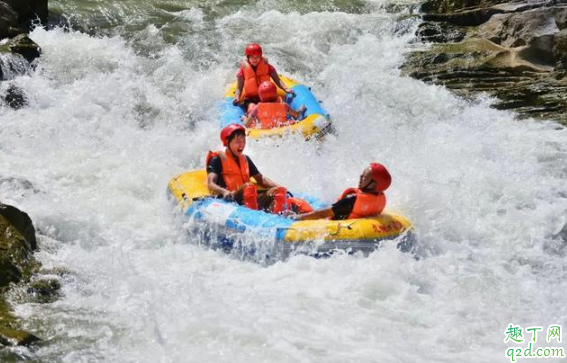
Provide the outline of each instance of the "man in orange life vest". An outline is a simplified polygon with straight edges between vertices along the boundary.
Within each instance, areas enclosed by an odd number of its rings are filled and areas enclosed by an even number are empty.
[[[262,175],[249,157],[243,154],[246,143],[245,127],[238,124],[231,124],[222,129],[220,136],[226,151],[210,152],[207,156],[207,186],[211,192],[226,199],[256,210],[261,209],[275,213],[284,212],[287,200],[287,190],[269,179]],[[251,177],[255,179],[258,185],[269,190],[259,196],[255,185],[250,182]]]
[[[260,102],[256,105],[251,105],[248,111],[248,116],[243,116],[243,121],[247,127],[255,126],[262,129],[268,129],[277,127],[295,122],[292,119],[288,120],[288,116],[298,120],[306,109],[303,104],[297,112],[287,104],[279,99],[276,86],[271,81],[267,81],[260,84],[258,91]]]
[[[259,102],[258,87],[263,82],[273,80],[277,86],[289,94],[293,94],[294,91],[286,87],[279,77],[276,70],[272,65],[268,64],[266,60],[263,56],[262,48],[259,44],[253,43],[246,46],[245,51],[246,59],[241,64],[237,76],[237,85],[235,93],[235,98],[233,104],[241,106],[246,113],[250,104]]]
[[[360,176],[358,188],[350,188],[346,189],[338,200],[331,207],[294,216],[292,218],[298,220],[308,220],[328,218],[339,220],[370,217],[378,215],[382,212],[386,204],[386,198],[383,192],[391,185],[391,177],[388,171],[382,164],[376,163],[371,163],[369,167],[364,170]]]

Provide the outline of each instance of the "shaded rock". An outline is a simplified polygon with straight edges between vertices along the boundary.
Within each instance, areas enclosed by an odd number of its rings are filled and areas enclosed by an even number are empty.
[[[29,11],[30,5],[30,0],[2,0],[10,6],[17,15],[19,19],[17,19],[21,22],[27,19],[27,15]]]
[[[0,278],[0,288],[8,286],[11,283],[16,283],[20,281],[22,277],[22,271],[9,255],[5,252],[0,250],[0,269],[1,273]],[[0,230],[3,229],[2,220],[0,220]],[[8,251],[8,249],[5,250]]]
[[[423,3],[421,7],[421,11],[429,13],[438,13],[440,14],[452,12],[458,12],[458,11],[473,7],[478,7],[480,6],[487,7],[503,3],[509,2],[509,0],[428,0]]]
[[[500,13],[504,11],[492,8],[484,9],[486,8],[482,8],[478,9],[449,14],[427,14],[423,15],[423,19],[426,21],[447,22],[448,23],[460,26],[476,26],[482,24],[486,22],[494,15]]]
[[[419,25],[416,34],[422,42],[445,43],[452,42],[459,42],[464,39],[466,35],[466,31],[459,27],[454,26],[451,24],[443,22],[424,22]]]
[[[32,250],[38,247],[35,237],[35,229],[28,215],[14,207],[6,205],[0,203],[0,345],[29,345],[39,340],[37,336],[19,329],[19,322],[12,314],[9,306],[5,300],[3,294],[11,283],[16,283],[21,280],[29,281],[33,272],[39,270],[39,263],[31,255]],[[57,288],[55,284],[48,283],[52,291]]]
[[[29,252],[33,251],[37,249],[37,243],[35,233],[35,229],[31,220],[28,214],[12,206],[0,203],[0,216],[4,217],[11,225],[14,228],[20,233],[27,243]]]
[[[38,16],[42,23],[44,23],[47,21],[49,13],[48,6],[48,0],[32,0],[31,3],[30,10],[31,16]]]
[[[0,345],[9,346],[28,346],[40,340],[38,337],[26,331],[21,330],[17,330],[6,328],[0,326]]]
[[[566,86],[567,60],[565,56],[565,34],[559,32],[567,26],[567,6],[564,1],[550,0],[537,1],[477,0],[427,0],[422,7],[424,23],[419,26],[416,34],[422,42],[441,43],[423,51],[415,51],[408,54],[402,69],[403,74],[431,83],[442,84],[464,97],[474,97],[477,92],[484,92],[499,99],[492,106],[501,109],[514,109],[524,116],[552,118],[567,125],[567,107]]]
[[[556,70],[563,74],[567,71],[567,29],[563,29],[562,31],[555,36],[554,52],[556,63]]]
[[[19,30],[18,29],[18,15],[9,5],[4,2],[0,1],[0,39],[13,36],[17,34]]]
[[[563,7],[561,8],[557,8],[555,14],[555,19],[556,25],[558,29],[562,30],[567,28],[567,7]]]
[[[43,22],[47,20],[48,14],[48,10],[47,8],[48,4],[48,0],[2,0],[12,7],[18,15],[18,19],[21,24],[29,20],[33,21],[38,18]]]
[[[32,40],[25,34],[20,34],[12,39],[6,44],[13,53],[19,54],[23,56],[30,63],[41,55],[41,49],[37,43]]]
[[[30,296],[34,302],[41,303],[50,303],[56,300],[60,297],[59,293],[61,286],[58,280],[54,278],[39,278],[41,279],[36,279],[29,284],[27,291]]]
[[[24,93],[21,89],[13,85],[10,85],[5,94],[4,99],[7,105],[15,109],[19,109],[25,107],[28,103]],[[0,179],[0,184],[2,181]]]

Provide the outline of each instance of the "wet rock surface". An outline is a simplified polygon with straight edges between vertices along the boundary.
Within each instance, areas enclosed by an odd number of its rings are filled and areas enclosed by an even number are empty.
[[[47,0],[0,0],[0,81],[12,80],[17,76],[29,73],[35,66],[34,60],[38,58],[41,53],[40,47],[27,36],[27,33],[32,27],[46,22],[48,17],[48,4]],[[16,109],[24,107],[27,103],[23,94],[18,95],[8,91],[8,95],[5,99],[7,105]],[[8,41],[4,40],[8,37]]]
[[[27,214],[12,206],[0,204],[0,345],[28,345],[40,339],[34,335],[20,329],[20,322],[12,315],[10,307],[5,298],[9,288],[15,284],[29,282],[32,277],[39,270],[40,264],[33,258],[32,253],[38,247],[35,235],[35,229],[31,220]],[[59,287],[58,281],[36,279],[29,284],[30,293],[40,297],[39,302],[49,302],[56,298]]]
[[[430,0],[422,4],[423,21],[416,32],[420,41],[430,45],[408,54],[406,61],[402,68],[403,73],[426,82],[444,85],[463,97],[474,97],[481,91],[497,98],[494,107],[500,109],[513,109],[525,117],[548,118],[567,124],[567,32],[567,3],[556,1],[532,1],[466,0],[462,1]]]

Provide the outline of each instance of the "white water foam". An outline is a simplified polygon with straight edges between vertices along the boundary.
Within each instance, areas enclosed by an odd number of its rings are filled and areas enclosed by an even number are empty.
[[[458,99],[445,89],[400,76],[398,68],[412,36],[396,34],[393,16],[379,11],[361,14],[264,11],[264,3],[216,20],[205,35],[188,35],[172,46],[162,41],[160,28],[149,26],[144,32],[146,51],[137,53],[129,41],[118,36],[97,38],[76,32],[34,30],[32,37],[44,51],[37,73],[13,81],[26,92],[30,106],[17,111],[0,107],[0,178],[32,182],[0,182],[0,199],[28,211],[42,234],[43,251],[38,255],[46,267],[64,266],[72,272],[63,279],[63,298],[50,305],[20,304],[16,310],[47,343],[36,350],[17,349],[18,354],[46,361],[77,362],[351,362],[504,361],[506,345],[502,342],[507,324],[534,325],[567,324],[565,254],[558,233],[567,221],[567,130],[549,122],[517,121],[512,113],[493,110],[485,98],[472,103]],[[389,246],[365,259],[343,254],[323,261],[301,256],[267,267],[241,261],[192,245],[175,229],[165,191],[168,180],[181,171],[201,167],[206,150],[219,147],[215,106],[234,73],[238,54],[249,39],[261,42],[278,70],[310,83],[332,116],[339,133],[320,145],[294,140],[249,142],[247,150],[263,173],[294,190],[309,191],[330,201],[355,182],[368,161],[382,161],[393,173],[394,183],[388,192],[389,206],[407,215],[414,223],[420,242],[419,261]]]

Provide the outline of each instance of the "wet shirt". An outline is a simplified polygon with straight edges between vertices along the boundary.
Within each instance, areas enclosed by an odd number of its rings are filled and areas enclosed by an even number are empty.
[[[222,162],[219,156],[214,156],[209,162],[207,166],[207,174],[214,173],[218,175],[219,177],[216,184],[223,188],[227,188],[223,177],[222,176]],[[249,157],[245,155],[249,168],[250,176],[253,176],[259,174],[259,171],[255,165]],[[240,162],[236,159],[237,164]]]
[[[352,211],[357,198],[356,194],[349,194],[332,205],[331,207],[334,214],[334,220],[343,220],[348,219],[348,217]]]

